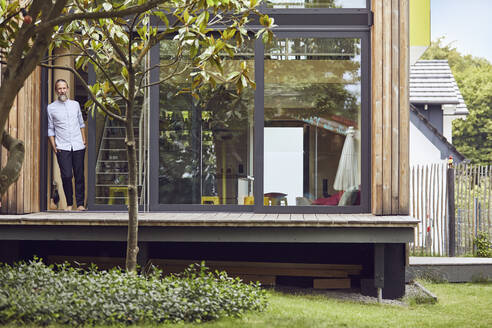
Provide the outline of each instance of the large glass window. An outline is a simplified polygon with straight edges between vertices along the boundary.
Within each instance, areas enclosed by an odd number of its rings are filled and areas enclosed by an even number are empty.
[[[361,169],[360,135],[361,125],[361,38],[321,38],[299,37],[299,38],[278,38],[265,49],[264,78],[264,203],[271,206],[342,205],[346,206],[360,205]]]
[[[266,3],[268,8],[332,8],[366,8],[367,4],[367,0],[267,0]]]
[[[234,87],[220,82],[200,92],[199,101],[184,91],[192,86],[186,62],[181,62],[177,67],[173,62],[176,52],[173,41],[168,40],[160,43],[160,78],[166,81],[159,86],[159,164],[158,175],[160,204],[253,205],[253,185],[252,181],[253,169],[253,130],[254,90],[246,87],[239,95]],[[241,48],[233,59],[225,58],[225,73],[239,70],[241,62],[246,62],[252,78],[254,77],[253,42]],[[165,78],[175,71],[182,73],[170,79]]]
[[[286,21],[275,32],[276,37],[268,46],[253,38],[232,57],[223,54],[224,75],[239,70],[244,61],[249,71],[249,78],[256,80],[256,88],[248,87],[238,94],[236,86],[217,80],[201,90],[196,98],[189,93],[192,83],[190,62],[184,57],[176,61],[176,43],[172,40],[163,40],[151,50],[147,62],[149,85],[138,97],[138,108],[134,118],[138,142],[139,203],[149,210],[252,211],[272,213],[350,213],[369,210],[370,199],[369,50],[369,25],[360,25],[370,16],[363,14],[354,18],[351,10],[330,10],[328,14],[303,15],[310,10],[292,10],[289,15],[272,10],[272,17]],[[127,166],[123,126],[96,113],[96,120],[91,120],[93,130],[89,159],[96,169],[88,174],[92,184],[89,195],[90,204],[104,210],[110,205],[120,205],[121,209],[127,201]],[[315,1],[340,8],[365,7],[368,1]],[[330,25],[329,16],[339,20],[347,18],[361,30],[344,31],[342,25]],[[326,21],[326,26],[322,28],[317,23]],[[123,104],[113,95],[122,109]],[[99,78],[97,70],[92,78]]]

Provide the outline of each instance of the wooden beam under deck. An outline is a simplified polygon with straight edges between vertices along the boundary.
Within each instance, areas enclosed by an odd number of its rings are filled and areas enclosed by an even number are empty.
[[[203,212],[168,212],[164,213],[139,213],[139,242],[206,242],[273,243],[406,243],[414,240],[414,228],[419,221],[405,216],[376,216],[369,214],[331,215],[326,214],[320,215],[285,215],[281,217],[277,214],[257,214],[249,212],[237,213]],[[23,215],[0,215],[0,240],[116,241],[126,241],[127,233],[127,213],[101,212],[43,212]]]

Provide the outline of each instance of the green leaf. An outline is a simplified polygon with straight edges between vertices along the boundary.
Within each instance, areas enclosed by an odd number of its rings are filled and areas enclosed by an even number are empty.
[[[194,45],[190,47],[190,58],[193,58],[197,55],[199,47]]]
[[[214,53],[215,47],[213,46],[209,46],[199,57],[199,59],[203,61],[208,59]]]
[[[82,58],[78,57],[80,58],[77,58],[75,62],[76,64],[76,68],[77,70],[81,68],[79,67],[81,67],[83,62]]]
[[[265,26],[267,24],[267,20],[268,16],[266,15],[261,15],[259,21],[261,25]]]
[[[169,21],[166,14],[165,13],[160,11],[156,11],[154,14],[159,17],[160,20],[165,24],[168,29],[169,27]]]
[[[122,76],[126,79],[128,79],[128,71],[126,67],[124,65],[122,68],[122,73],[121,71]]]
[[[241,76],[241,82],[243,87],[247,87],[248,86],[248,82],[246,78],[242,75]]]
[[[273,33],[270,31],[269,30],[265,31],[262,35],[262,39],[263,43],[265,43],[266,44],[271,42],[273,38]]]
[[[238,71],[234,72],[233,72],[228,75],[226,79],[228,80],[226,81],[232,81],[236,79],[240,76],[240,72],[236,72]]]

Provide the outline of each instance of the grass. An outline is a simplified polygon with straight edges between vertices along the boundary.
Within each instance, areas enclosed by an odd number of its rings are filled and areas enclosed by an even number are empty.
[[[422,284],[439,297],[438,304],[417,304],[411,301],[408,307],[390,305],[364,304],[331,299],[321,296],[309,296],[287,295],[269,291],[269,308],[263,313],[250,313],[239,319],[227,318],[203,324],[185,324],[150,326],[136,326],[138,327],[187,328],[232,327],[236,328],[257,327],[273,328],[277,327],[296,328],[349,327],[492,327],[492,283],[442,284],[426,283]]]

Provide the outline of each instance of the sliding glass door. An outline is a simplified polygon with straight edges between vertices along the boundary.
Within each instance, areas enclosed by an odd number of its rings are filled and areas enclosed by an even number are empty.
[[[303,212],[309,207],[316,211],[337,212],[342,207],[351,212],[350,207],[360,207],[363,201],[367,206],[368,168],[362,173],[362,167],[369,168],[368,156],[363,158],[362,151],[368,154],[368,117],[367,81],[367,56],[363,48],[368,43],[363,34],[307,33],[278,33],[275,41],[264,47],[263,65],[263,91],[261,123],[263,144],[263,161],[262,166],[263,191],[257,193],[257,197],[263,197],[261,209],[265,211],[282,212],[282,207],[300,207]],[[283,209],[289,213],[293,210]]]

